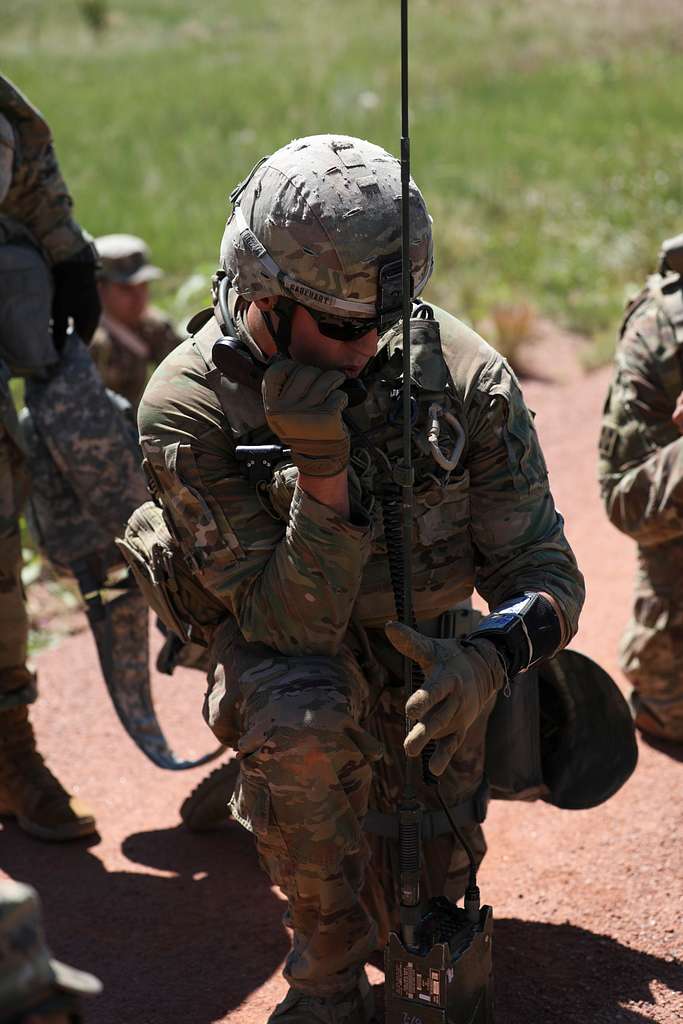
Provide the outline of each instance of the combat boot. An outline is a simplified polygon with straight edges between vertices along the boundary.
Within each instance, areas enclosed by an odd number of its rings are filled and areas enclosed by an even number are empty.
[[[630,697],[630,704],[635,726],[644,736],[671,744],[683,744],[683,723],[664,723],[643,702],[634,689]]]
[[[326,997],[314,997],[292,988],[286,997],[275,1009],[268,1019],[267,1024],[323,1024],[371,1024],[374,1020],[374,997],[366,975],[363,971],[355,988],[349,992]]]
[[[230,819],[229,801],[232,795],[239,770],[239,761],[234,758],[215,769],[195,787],[180,807],[180,815],[183,822],[191,831],[201,832],[218,828]]]
[[[26,704],[0,711],[0,815],[10,815],[16,818],[21,828],[36,838],[49,841],[64,841],[92,834],[96,831],[95,819],[90,811],[82,802],[68,794],[46,766],[36,748],[35,739]]]

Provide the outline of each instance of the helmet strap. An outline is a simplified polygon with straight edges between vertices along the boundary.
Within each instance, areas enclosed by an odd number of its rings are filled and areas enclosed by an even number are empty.
[[[261,310],[262,317],[279,353],[288,358],[291,341],[292,325],[295,303],[291,300],[279,297],[273,310],[278,314],[278,323],[276,328],[271,315],[268,311]]]

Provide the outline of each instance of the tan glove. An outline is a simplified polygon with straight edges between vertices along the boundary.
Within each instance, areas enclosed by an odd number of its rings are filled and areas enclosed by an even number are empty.
[[[325,477],[337,475],[348,465],[350,448],[349,436],[341,415],[348,402],[348,397],[340,388],[346,378],[342,372],[335,370],[325,370],[283,359],[271,364],[263,376],[262,391],[267,423],[284,445],[292,449],[292,460],[301,472],[312,476]]]
[[[400,623],[390,622],[385,628],[388,638],[397,650],[413,660],[423,669],[425,677],[423,686],[412,694],[406,704],[406,716],[417,723],[407,736],[404,745],[407,755],[417,757],[431,740],[439,741],[428,765],[434,775],[441,775],[464,740],[467,731],[494,693],[504,686],[506,679],[505,669],[493,643],[485,638],[468,639],[465,643],[454,639],[444,640],[431,639]]]

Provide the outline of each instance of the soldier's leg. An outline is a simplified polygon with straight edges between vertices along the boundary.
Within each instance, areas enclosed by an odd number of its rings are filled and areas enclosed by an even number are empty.
[[[680,574],[683,566],[677,552],[668,552],[663,565],[657,568],[657,579],[651,580],[641,567],[637,582],[633,616],[623,635],[620,647],[621,667],[634,688],[632,699],[636,726],[645,733],[667,740],[683,743],[683,587]]]
[[[21,693],[31,700],[32,680],[26,667],[28,623],[21,577],[22,554],[17,507],[16,481],[19,465],[19,455],[5,422],[9,415],[9,408],[0,420],[0,659],[0,694]]]
[[[333,658],[307,656],[287,658],[262,645],[247,644],[219,630],[212,649],[217,663],[211,675],[204,714],[220,741],[239,747],[241,770],[231,806],[234,817],[255,834],[261,863],[288,898],[290,922],[294,931],[293,947],[286,961],[285,976],[293,988],[314,997],[335,997],[358,986],[363,963],[377,945],[376,925],[359,900],[369,851],[360,822],[366,812],[373,764],[381,754],[381,745],[359,725],[367,710],[368,685],[353,655],[345,649]]]
[[[28,704],[35,699],[35,679],[26,664],[28,625],[21,579],[21,547],[18,516],[20,500],[20,458],[11,421],[13,409],[6,404],[0,427],[0,801],[0,813],[13,815],[27,832],[46,840],[65,840],[92,833],[95,829],[94,817],[86,807],[66,793],[57,779],[49,772],[37,750],[28,712]]]

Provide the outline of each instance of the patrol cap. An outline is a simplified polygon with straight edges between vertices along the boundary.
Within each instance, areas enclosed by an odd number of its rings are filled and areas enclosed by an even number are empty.
[[[144,240],[136,236],[128,234],[110,234],[95,238],[95,245],[101,261],[100,280],[125,284],[138,284],[161,278],[163,274],[161,269],[151,264],[148,247]]]
[[[662,244],[659,255],[659,271],[661,274],[674,273],[681,275],[683,272],[683,233],[664,240]]]
[[[608,673],[588,657],[575,651],[565,649],[550,660],[538,666],[541,719],[541,752],[543,779],[550,792],[548,802],[565,809],[581,809],[593,807],[610,798],[631,775],[637,762],[637,746],[632,718],[627,702]]]
[[[31,886],[14,881],[0,881],[0,1022],[22,1012],[49,1004],[58,996],[93,996],[101,993],[102,985],[98,978],[61,962],[53,958],[45,940],[38,894]]]
[[[262,160],[231,194],[233,208],[223,236],[220,253],[221,266],[236,293],[250,300],[280,295],[337,318],[372,319],[378,315],[381,267],[401,255],[401,168],[398,160],[380,147],[361,139],[343,135],[326,134],[297,139]],[[419,189],[411,179],[409,191],[410,253],[413,298],[421,294],[433,270],[432,222]]]

